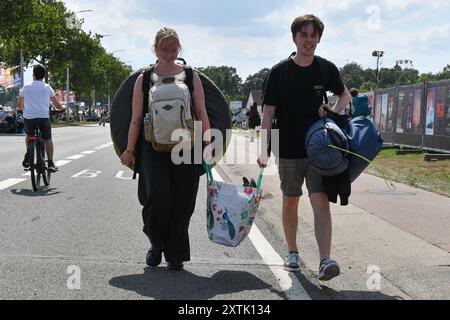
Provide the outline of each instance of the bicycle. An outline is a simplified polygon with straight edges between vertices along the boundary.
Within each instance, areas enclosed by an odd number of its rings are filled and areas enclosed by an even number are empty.
[[[36,192],[40,190],[45,186],[49,186],[51,177],[51,172],[46,165],[45,160],[45,143],[42,137],[42,135],[39,129],[35,127],[34,134],[28,137],[27,149],[30,166],[29,170],[31,174],[31,179],[33,190]],[[43,184],[41,187],[41,177]]]

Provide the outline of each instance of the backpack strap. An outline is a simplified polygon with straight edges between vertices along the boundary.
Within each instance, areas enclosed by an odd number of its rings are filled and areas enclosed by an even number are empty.
[[[324,88],[323,94],[325,101],[326,104],[328,104],[328,98],[326,94],[327,89],[329,85],[330,79],[330,75],[328,65],[329,61],[319,56],[314,56],[317,61],[318,61],[321,72]]]
[[[154,70],[155,66],[156,65],[152,65],[141,73],[143,76],[142,88],[143,96],[143,111],[144,115],[148,113],[148,109],[149,97],[148,98],[150,88],[153,84],[151,81],[151,75]],[[135,152],[136,152],[135,159],[136,159],[133,174],[133,180],[135,180],[139,171],[140,162],[141,154],[141,148],[143,136],[142,130],[139,135],[137,140]]]
[[[193,74],[193,70],[191,66],[185,65],[184,66],[184,70],[186,74],[186,78],[185,83],[186,85],[189,89],[191,96],[194,91]]]
[[[155,69],[155,65],[152,65],[151,67],[147,69],[142,72],[143,76],[142,88],[143,96],[143,107],[144,115],[149,112],[148,111],[148,107],[149,99],[148,95],[149,95],[150,88],[153,84],[151,80],[151,75]]]

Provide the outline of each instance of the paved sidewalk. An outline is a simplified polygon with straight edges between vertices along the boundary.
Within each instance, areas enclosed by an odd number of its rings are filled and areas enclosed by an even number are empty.
[[[318,288],[340,293],[339,298],[348,299],[356,298],[365,299],[364,293],[370,294],[369,284],[370,270],[377,269],[383,278],[380,299],[450,299],[450,288],[446,284],[450,278],[450,198],[394,182],[395,191],[389,189],[383,179],[363,173],[353,184],[348,207],[332,203],[333,225],[333,239],[332,254],[341,264],[341,277],[326,283],[316,282]],[[312,210],[307,196],[303,196],[300,202],[299,215],[298,242],[301,259],[304,265],[301,273],[316,274],[319,260],[317,245],[314,234],[314,222]],[[263,194],[265,199],[261,202],[259,218],[269,221],[280,238],[285,240],[281,220],[281,203],[282,197],[278,173],[263,177]],[[248,165],[220,164],[218,170],[223,170],[233,183],[241,183],[243,176],[256,178],[259,171],[257,165],[252,165],[254,156],[251,151]],[[307,194],[305,185],[303,194]]]

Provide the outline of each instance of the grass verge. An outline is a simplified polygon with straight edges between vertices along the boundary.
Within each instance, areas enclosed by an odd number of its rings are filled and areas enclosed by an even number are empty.
[[[387,149],[383,149],[374,160],[374,163],[384,174],[390,180],[426,190],[450,197],[450,160],[432,161],[424,161],[424,154],[413,154],[397,155],[395,147]],[[381,177],[379,171],[371,164],[366,170],[367,173]]]

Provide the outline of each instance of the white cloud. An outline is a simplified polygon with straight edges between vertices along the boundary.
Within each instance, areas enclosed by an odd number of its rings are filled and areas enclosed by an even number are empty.
[[[235,4],[237,15],[242,16],[242,10],[247,13],[249,19],[239,19],[232,23],[214,25],[210,22],[185,19],[172,25],[167,21],[175,21],[174,14],[169,12],[165,15],[151,16],[152,10],[147,10],[150,2],[139,0],[129,0],[125,2],[118,0],[66,0],[66,6],[73,11],[92,9],[93,12],[78,14],[85,20],[84,29],[103,34],[109,34],[113,36],[103,38],[102,43],[109,52],[122,49],[127,51],[114,54],[124,61],[130,61],[135,69],[154,62],[155,58],[151,50],[151,45],[155,33],[162,26],[169,25],[178,31],[184,48],[183,55],[192,66],[226,65],[235,67],[243,80],[249,75],[257,72],[264,67],[269,67],[290,54],[295,48],[291,40],[290,26],[294,17],[307,13],[312,13],[320,17],[325,23],[325,32],[318,50],[318,54],[328,58],[340,66],[350,61],[355,61],[365,67],[375,67],[375,61],[371,54],[373,50],[385,49],[386,55],[383,62],[386,67],[393,66],[398,59],[412,59],[416,67],[423,72],[430,71],[437,72],[450,62],[444,53],[449,51],[450,44],[449,37],[450,26],[447,22],[450,11],[450,2],[446,0],[431,0],[427,2],[416,0],[385,0],[375,1],[349,0],[335,1],[315,0],[273,2],[273,8],[267,8],[263,14],[253,14],[243,2]],[[374,16],[367,12],[367,8],[373,4],[380,9],[380,22],[379,29],[368,29],[368,19]],[[221,1],[215,5],[214,10],[221,10]],[[223,19],[232,21],[233,17],[224,15]],[[231,12],[228,5],[223,12]],[[200,6],[195,10],[203,10]]]

